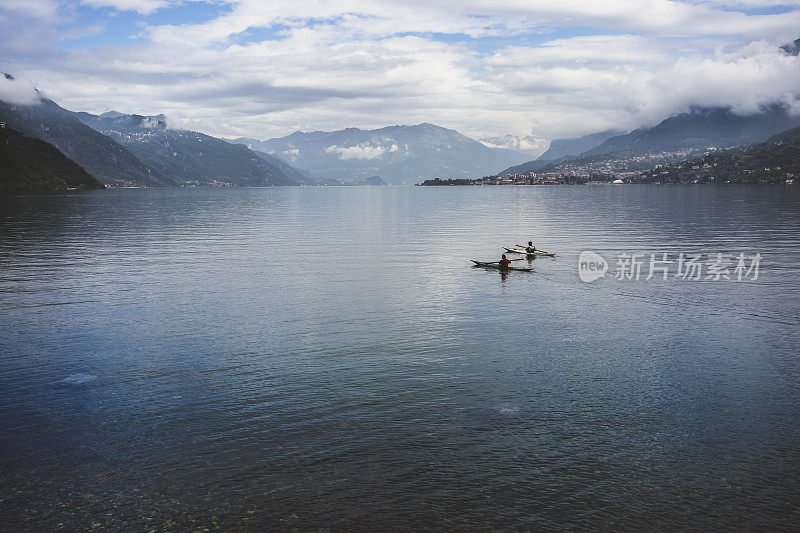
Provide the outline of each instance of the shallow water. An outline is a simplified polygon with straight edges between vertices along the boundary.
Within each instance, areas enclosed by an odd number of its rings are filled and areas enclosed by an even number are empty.
[[[800,194],[795,187],[569,186],[563,187],[297,188],[98,191],[65,195],[17,197],[0,201],[0,509],[4,526],[17,531],[93,529],[419,529],[610,529],[795,530],[799,522],[800,292]],[[681,254],[761,254],[757,280],[614,279],[614,258],[623,253]],[[498,260],[500,248],[529,239],[558,256],[531,261],[535,273],[503,273],[470,267],[470,259]],[[607,277],[585,284],[578,276],[578,255],[587,249],[609,260]]]

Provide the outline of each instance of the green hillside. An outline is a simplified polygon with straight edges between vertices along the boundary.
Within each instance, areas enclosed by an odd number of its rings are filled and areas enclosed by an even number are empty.
[[[712,152],[698,158],[657,168],[643,174],[641,180],[648,182],[692,182],[771,183],[781,183],[788,179],[793,179],[800,175],[800,128],[793,128],[772,137],[765,142],[741,148]]]
[[[99,189],[104,187],[102,183],[96,180],[77,164],[68,158],[55,147],[41,140],[27,136],[16,130],[6,127],[0,127],[0,191],[8,192],[17,191],[50,190],[55,191],[73,189]]]

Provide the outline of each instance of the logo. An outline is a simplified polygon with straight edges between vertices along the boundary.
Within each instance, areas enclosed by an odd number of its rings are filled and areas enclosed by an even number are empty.
[[[604,276],[608,269],[608,264],[604,258],[598,254],[590,251],[585,251],[580,254],[578,262],[580,279],[584,282],[592,282]]]
[[[761,254],[748,255],[742,252],[737,254],[723,253],[661,253],[621,253],[616,256],[615,268],[612,273],[613,279],[620,281],[635,280],[649,281],[655,278],[662,281],[673,279],[685,281],[729,281],[734,282],[755,281],[759,279],[760,272]],[[580,280],[584,282],[592,282],[602,277],[608,272],[609,266],[605,258],[591,251],[585,251],[580,254],[578,262]]]

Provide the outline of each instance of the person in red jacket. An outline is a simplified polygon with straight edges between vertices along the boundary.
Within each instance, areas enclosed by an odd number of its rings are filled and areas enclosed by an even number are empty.
[[[499,263],[501,269],[508,269],[510,265],[510,260],[507,259],[505,254],[502,254],[502,258],[501,259],[498,263]]]

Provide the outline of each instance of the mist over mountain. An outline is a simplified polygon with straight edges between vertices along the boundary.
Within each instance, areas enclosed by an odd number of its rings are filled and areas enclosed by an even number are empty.
[[[364,130],[353,128],[330,132],[296,132],[287,136],[263,141],[242,138],[231,141],[248,145],[257,150],[286,159],[292,165],[316,178],[330,178],[347,181],[358,181],[378,174],[390,184],[408,184],[435,177],[474,177],[493,173],[510,164],[521,162],[530,157],[511,150],[492,148],[452,130],[425,123],[413,126],[391,126],[374,130]]]
[[[220,139],[194,131],[168,129],[165,115],[148,116],[129,115],[112,111],[98,115],[80,112],[75,114],[83,123],[112,138],[175,184],[192,185],[227,185],[244,186],[297,185],[305,180],[304,176],[284,162],[265,154],[258,154],[241,145],[234,145]]]

